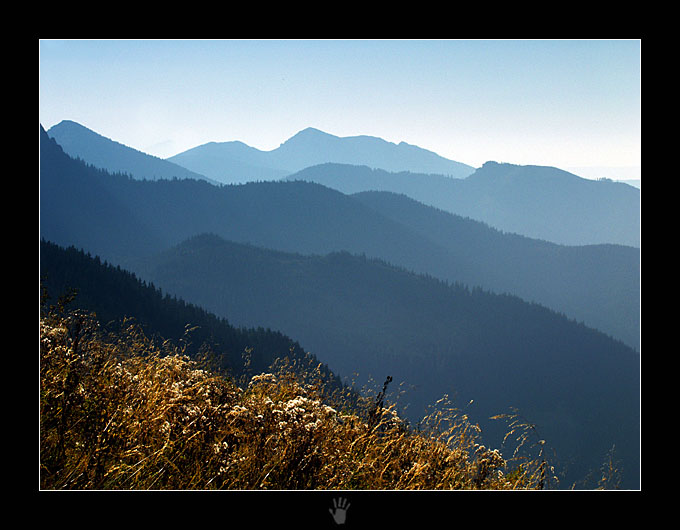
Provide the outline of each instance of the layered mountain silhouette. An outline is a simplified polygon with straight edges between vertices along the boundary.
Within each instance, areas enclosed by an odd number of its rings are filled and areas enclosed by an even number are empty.
[[[406,395],[410,419],[418,418],[424,406],[448,392],[459,406],[475,399],[469,414],[482,425],[493,447],[506,428],[486,418],[517,406],[557,451],[560,462],[567,465],[567,483],[598,467],[613,444],[624,467],[627,487],[638,487],[639,447],[639,354],[621,341],[639,343],[639,338],[612,337],[614,328],[639,332],[639,250],[618,245],[567,247],[503,232],[476,221],[439,210],[395,193],[379,192],[349,195],[320,184],[301,180],[216,186],[200,179],[138,180],[126,174],[112,174],[69,156],[41,129],[40,236],[63,247],[74,245],[126,269],[159,287],[238,325],[271,327],[299,341],[338,375],[383,378],[388,374],[412,387]],[[605,333],[592,328],[592,314],[602,317]],[[541,297],[554,298],[549,308]]]
[[[582,178],[557,168],[542,166],[521,166],[488,162],[478,169],[445,159],[429,151],[403,143],[397,145],[371,136],[339,138],[312,128],[305,129],[273,151],[260,151],[241,142],[209,143],[172,157],[176,164],[141,152],[104,137],[74,122],[64,121],[49,130],[48,134],[57,140],[66,153],[99,168],[127,174],[137,179],[190,178],[210,181],[214,183],[276,180],[281,179],[315,182],[349,194],[364,191],[390,191],[404,194],[427,205],[486,223],[500,230],[567,245],[614,244],[640,247],[640,189],[605,179],[597,181]],[[227,167],[229,178],[223,178]]]
[[[56,140],[66,153],[75,158],[79,158],[87,163],[112,173],[125,173],[137,179],[146,179],[150,180],[178,178],[182,179],[189,178],[215,182],[205,176],[194,172],[173,163],[137,150],[105,137],[75,122],[68,120],[64,120],[49,129],[48,135]]]
[[[626,184],[605,180],[588,180],[554,167],[540,166],[524,166],[488,162],[464,179],[451,179],[440,175],[409,172],[389,172],[364,166],[355,166],[343,164],[322,164],[304,169],[285,179],[319,183],[346,193],[366,191],[389,191],[404,194],[425,204],[466,217],[484,222],[497,229],[567,245],[583,245],[609,243],[640,247],[640,190]]]
[[[312,182],[266,182],[217,187],[198,180],[168,181],[138,181],[122,175],[110,175],[67,157],[53,140],[41,143],[44,161],[41,170],[41,234],[59,245],[83,247],[109,261],[127,266],[137,258],[149,256],[198,233],[212,232],[226,239],[289,252],[320,254],[343,250],[384,260],[398,266],[445,280],[514,294],[544,305],[605,332],[635,348],[639,347],[639,251],[612,245],[569,248],[502,233],[483,224],[442,212],[393,194],[350,196]]]
[[[481,286],[497,293],[511,293],[525,299],[555,309],[622,340],[631,347],[638,349],[640,337],[640,250],[629,246],[605,244],[577,246],[559,245],[545,241],[499,231],[479,222],[427,206],[406,196],[389,192],[360,192],[351,197],[386,217],[401,224],[449,252],[456,271],[447,277],[472,286]]]
[[[431,151],[402,142],[397,144],[372,136],[337,137],[314,128],[308,128],[301,131],[272,151],[262,151],[238,141],[226,142],[211,142],[172,156],[168,160],[223,183],[243,183],[249,181],[278,179],[312,165],[329,162],[360,165],[392,171],[405,170],[441,174],[456,178],[462,178],[472,173],[474,168],[465,164],[447,159]]]

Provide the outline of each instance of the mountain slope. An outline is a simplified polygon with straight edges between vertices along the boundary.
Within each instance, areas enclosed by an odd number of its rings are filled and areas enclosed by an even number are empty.
[[[103,170],[87,165],[81,160],[76,160],[67,155],[57,143],[41,128],[40,157],[40,216],[39,220],[41,237],[66,246],[72,245],[90,250],[115,263],[130,256],[161,248],[157,243],[163,236],[145,221],[125,197],[117,196],[113,190],[114,183],[129,185],[132,181],[128,176],[112,175]]]
[[[448,393],[459,407],[474,398],[468,413],[481,425],[492,445],[499,444],[505,427],[487,419],[514,406],[539,427],[539,432],[554,446],[562,462],[575,461],[569,477],[583,477],[614,444],[633,482],[637,463],[639,355],[622,344],[540,306],[509,296],[502,296],[445,283],[346,252],[320,256],[302,256],[233,243],[211,235],[201,235],[147,260],[140,274],[168,291],[242,325],[260,324],[295,336],[339,375],[350,379],[355,372],[362,381],[371,376],[379,382],[389,375],[411,387],[402,398],[411,421],[417,421],[426,406]]]
[[[179,343],[184,340],[187,354],[195,358],[207,345],[211,350],[211,361],[230,376],[237,378],[249,372],[256,373],[266,371],[276,359],[287,357],[291,360],[314,366],[319,364],[318,359],[305,351],[299,343],[278,331],[265,329],[261,326],[236,327],[225,318],[218,317],[193,304],[161,292],[152,283],[148,284],[126,270],[116,267],[73,247],[64,248],[47,241],[40,241],[40,264],[41,284],[49,297],[48,303],[53,303],[72,289],[77,289],[77,295],[71,306],[95,313],[102,324],[119,323],[125,319],[134,318],[150,337],[156,336]],[[325,365],[320,369],[332,387],[339,388],[342,382]],[[245,367],[244,351],[249,350],[249,367]],[[193,328],[189,336],[185,334],[187,327]]]
[[[475,171],[471,166],[446,159],[430,151],[405,143],[395,144],[376,137],[367,136],[339,137],[311,128],[307,128],[293,136],[277,148],[270,151],[261,151],[239,142],[210,143],[198,146],[169,158],[170,161],[224,183],[241,183],[253,180],[266,180],[277,179],[306,167],[326,162],[365,165],[392,171],[405,170],[444,174],[454,178],[462,178]]]
[[[41,170],[41,234],[59,245],[81,247],[110,261],[134,270],[135,259],[154,254],[198,233],[211,232],[229,240],[285,251],[307,254],[323,254],[340,250],[382,259],[395,265],[443,279],[526,296],[592,325],[596,322],[606,331],[637,347],[639,300],[639,257],[625,251],[619,255],[599,249],[576,248],[563,252],[573,257],[569,268],[564,269],[554,246],[545,252],[515,244],[516,236],[496,233],[494,237],[480,237],[487,229],[478,223],[449,218],[435,221],[433,228],[422,228],[413,216],[400,218],[387,210],[379,211],[376,206],[317,184],[298,182],[268,182],[216,187],[197,180],[169,181],[142,181],[95,171],[65,155],[53,140],[48,139],[40,145],[44,152]],[[448,244],[434,236],[452,231],[454,221],[461,233]],[[494,252],[493,247],[505,249],[504,253]]]
[[[267,182],[217,187],[197,180],[159,181],[138,181],[119,175],[110,175],[95,171],[65,155],[52,139],[41,143],[42,157],[45,162],[41,172],[41,225],[50,239],[64,246],[82,246],[108,260],[121,260],[127,252],[127,260],[151,254],[201,232],[213,232],[229,239],[288,251],[308,253],[323,253],[344,249],[390,259],[404,266],[421,270],[443,251],[416,234],[341,193],[316,184]],[[101,218],[97,221],[102,237],[96,242],[91,239],[89,226],[78,226],[81,218],[89,220],[101,206]],[[116,211],[121,211],[124,217],[117,238],[107,234],[119,221]],[[60,223],[68,219],[68,226],[62,230]]]
[[[615,244],[640,247],[640,190],[622,183],[588,180],[556,168],[539,166],[521,166],[488,162],[468,177],[460,179],[449,179],[442,176],[401,171],[394,173],[369,168],[337,164],[325,164],[307,168],[285,178],[322,184],[346,193],[366,191],[389,191],[404,194],[420,202],[459,215],[483,222],[500,230],[566,245]]]
[[[48,135],[56,140],[66,153],[75,158],[80,158],[89,164],[112,173],[125,173],[137,179],[145,179],[149,180],[179,178],[188,178],[211,181],[204,176],[160,158],[147,154],[104,137],[85,127],[73,121],[65,120],[49,129]]]

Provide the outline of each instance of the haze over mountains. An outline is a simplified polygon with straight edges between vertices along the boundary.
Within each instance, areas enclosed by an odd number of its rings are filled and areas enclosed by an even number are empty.
[[[315,174],[336,178],[341,185],[359,182],[361,173],[395,186],[417,179],[421,190],[436,182],[462,184],[475,178],[487,187],[487,200],[513,196],[513,186],[519,182],[516,194],[523,197],[531,187],[545,190],[544,222],[549,225],[553,208],[547,208],[549,194],[570,205],[585,188],[577,176],[528,167],[500,168],[492,163],[461,179],[389,168],[371,170],[346,163],[317,165],[285,180],[232,185],[213,185],[203,177],[146,179],[143,173],[111,174],[82,155],[78,162],[41,130],[41,237],[62,246],[74,245],[132,271],[168,291],[239,325],[273,327],[300,341],[337,374],[347,378],[349,370],[382,378],[390,371],[421,389],[412,402],[415,408],[446,393],[476,400],[480,417],[520,406],[546,427],[564,457],[592,470],[613,443],[621,450],[632,486],[637,485],[639,410],[639,354],[639,248],[610,241],[588,246],[567,246],[494,229],[487,224],[424,204],[402,190],[337,189],[312,181]],[[618,187],[591,187],[606,215],[628,203],[616,201]],[[306,139],[303,134],[281,152],[294,161],[292,146]],[[243,155],[241,162],[254,168],[253,159]],[[308,129],[310,138],[325,138]],[[503,189],[493,196],[494,185]]]
[[[277,179],[310,166],[328,162],[367,166],[392,171],[407,170],[443,174],[455,178],[462,178],[473,172],[474,168],[462,163],[446,159],[430,151],[403,142],[396,144],[372,136],[338,137],[313,128],[308,128],[301,131],[272,151],[261,151],[240,142],[209,143],[194,148],[169,158],[173,162],[208,176],[223,183],[235,183],[257,180]]]
[[[43,232],[47,238],[61,236],[54,242],[83,246],[105,258],[126,265],[130,256],[145,256],[162,250],[198,233],[214,233],[226,239],[283,251],[320,254],[343,250],[382,259],[392,264],[449,281],[465,283],[502,293],[508,292],[545,305],[614,336],[634,348],[639,346],[639,251],[633,248],[610,245],[567,247],[498,232],[480,223],[442,212],[397,195],[381,193],[370,195],[349,196],[318,184],[298,181],[249,183],[244,185],[213,187],[194,180],[177,183],[162,180],[155,183],[126,179],[93,179],[84,177],[71,191],[63,181],[49,193],[56,199],[42,206],[45,218],[59,196],[65,203],[79,201],[80,222],[76,215],[60,211],[51,215],[61,224],[44,225]],[[98,199],[94,202],[87,192],[94,186],[102,186],[94,194]],[[128,224],[138,225],[136,229],[122,230]],[[50,189],[51,181],[45,179],[44,190]]]
[[[346,193],[365,191],[390,191],[404,194],[427,205],[483,222],[497,229],[566,245],[617,244],[640,247],[640,190],[618,182],[588,180],[556,168],[539,166],[521,166],[488,162],[478,169],[443,158],[429,151],[403,143],[397,145],[375,137],[363,136],[340,138],[311,128],[305,129],[272,151],[260,151],[241,142],[209,143],[184,152],[165,161],[126,147],[73,122],[64,121],[48,130],[48,134],[59,142],[66,153],[110,172],[124,172],[137,179],[174,178],[197,178],[218,183],[288,179],[316,182]]]
[[[406,172],[392,173],[363,166],[326,164],[309,167],[286,178],[290,180],[302,180],[319,183],[346,193],[369,191],[389,191],[403,194],[425,204],[465,217],[477,220],[504,231],[566,245],[583,245],[609,243],[640,247],[640,190],[626,184],[604,180],[588,180],[556,168],[540,166],[524,166],[488,162],[466,178],[452,179],[441,175]]]
[[[65,120],[49,129],[49,135],[57,140],[65,152],[111,172],[126,172],[138,178],[172,178],[206,178],[222,184],[229,184],[260,180],[276,180],[313,165],[328,162],[363,165],[393,171],[409,170],[422,172],[444,174],[454,178],[462,178],[473,172],[474,168],[465,164],[447,159],[425,149],[402,142],[397,144],[372,136],[338,137],[313,128],[304,129],[272,151],[262,151],[238,141],[206,143],[170,157],[161,165],[161,159],[144,160],[140,151],[124,153],[123,144],[107,145],[111,141],[73,121]]]

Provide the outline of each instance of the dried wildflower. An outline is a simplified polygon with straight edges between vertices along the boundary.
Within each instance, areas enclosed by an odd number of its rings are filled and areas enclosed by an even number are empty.
[[[274,384],[278,381],[275,375],[270,373],[263,373],[259,374],[253,376],[250,381],[249,386],[259,384]]]
[[[500,452],[475,442],[479,427],[469,424],[466,416],[455,418],[455,427],[438,436],[410,430],[393,408],[383,403],[376,412],[377,424],[370,424],[346,402],[335,408],[320,399],[321,392],[305,378],[283,371],[252,376],[245,392],[230,381],[220,379],[199,368],[184,355],[174,355],[166,343],[161,356],[141,335],[131,334],[109,345],[93,340],[74,349],[68,341],[69,326],[41,319],[41,486],[46,488],[189,489],[217,488],[328,489],[366,489],[513,488],[536,487],[528,473],[505,472],[506,463]],[[101,361],[95,374],[81,355],[87,349]],[[77,367],[80,371],[77,380],[68,379]]]

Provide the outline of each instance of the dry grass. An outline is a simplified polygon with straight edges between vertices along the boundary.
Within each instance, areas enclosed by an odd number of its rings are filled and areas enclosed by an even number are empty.
[[[404,423],[382,396],[351,401],[348,395],[327,392],[318,368],[282,360],[268,372],[236,381],[200,368],[172,343],[155,344],[130,323],[114,335],[103,334],[93,316],[79,313],[61,314],[53,311],[40,318],[41,426],[41,488],[46,489],[534,489],[541,488],[541,461],[508,462],[499,451],[482,446],[478,427],[443,400],[415,431]]]

